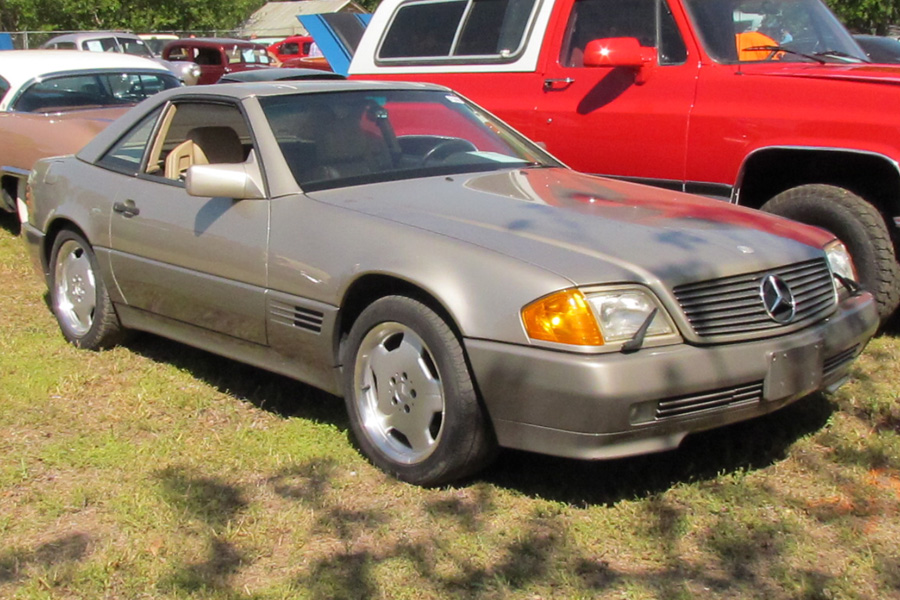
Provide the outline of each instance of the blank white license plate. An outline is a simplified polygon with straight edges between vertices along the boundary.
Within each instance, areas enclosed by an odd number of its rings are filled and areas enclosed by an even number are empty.
[[[770,354],[768,372],[764,382],[764,387],[763,391],[765,400],[774,401],[806,393],[811,393],[820,387],[822,378],[823,364],[823,343],[817,343]]]

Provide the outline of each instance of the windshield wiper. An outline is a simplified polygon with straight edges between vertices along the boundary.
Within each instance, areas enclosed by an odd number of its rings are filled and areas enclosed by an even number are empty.
[[[857,56],[842,51],[836,50],[825,50],[827,51],[816,52],[812,55],[818,57],[833,57],[839,59],[851,59],[847,62],[865,62]]]
[[[825,64],[828,62],[817,54],[815,55],[806,54],[783,46],[775,45],[759,45],[743,48],[742,51],[771,51],[773,54],[781,52],[803,57],[821,64]]]

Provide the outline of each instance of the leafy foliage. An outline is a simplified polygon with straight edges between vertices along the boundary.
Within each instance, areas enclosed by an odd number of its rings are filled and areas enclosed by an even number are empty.
[[[235,28],[255,10],[264,4],[264,0],[232,0],[225,2],[216,0],[0,0],[0,29],[8,31],[27,30],[72,30],[127,29],[138,31],[197,31]]]
[[[846,26],[853,31],[861,33],[870,33],[884,35],[888,33],[888,27],[900,20],[900,0],[826,0],[826,2]]]

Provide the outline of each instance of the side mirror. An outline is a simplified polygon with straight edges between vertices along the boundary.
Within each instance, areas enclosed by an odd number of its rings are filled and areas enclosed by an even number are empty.
[[[583,58],[584,65],[588,67],[621,67],[636,70],[636,83],[643,83],[642,69],[655,63],[657,55],[655,48],[648,48],[641,46],[637,38],[629,37],[608,38],[593,40],[586,45]]]
[[[247,162],[232,164],[194,165],[187,169],[185,183],[187,193],[192,196],[205,197],[222,197],[240,200],[247,199],[261,199],[265,197],[263,189],[261,172],[255,158],[255,152],[251,152]]]

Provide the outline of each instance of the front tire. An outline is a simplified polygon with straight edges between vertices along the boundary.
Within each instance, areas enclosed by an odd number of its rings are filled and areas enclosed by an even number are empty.
[[[433,486],[466,476],[480,469],[493,456],[496,446],[485,412],[479,403],[460,343],[443,319],[422,303],[404,296],[390,296],[375,301],[362,312],[352,327],[345,347],[344,374],[345,398],[352,430],[359,447],[372,463],[401,480],[418,485]]]
[[[843,188],[821,184],[811,184],[795,187],[777,195],[763,205],[762,210],[825,229],[831,232],[845,244],[853,259],[861,285],[872,293],[876,299],[880,318],[884,323],[894,312],[900,303],[900,270],[885,219],[874,206],[859,196]]]
[[[70,230],[63,230],[55,239],[51,253],[49,289],[51,306],[64,337],[76,347],[93,350],[110,347],[120,342],[124,336],[124,332],[100,275],[96,257],[89,243],[79,234]]]

